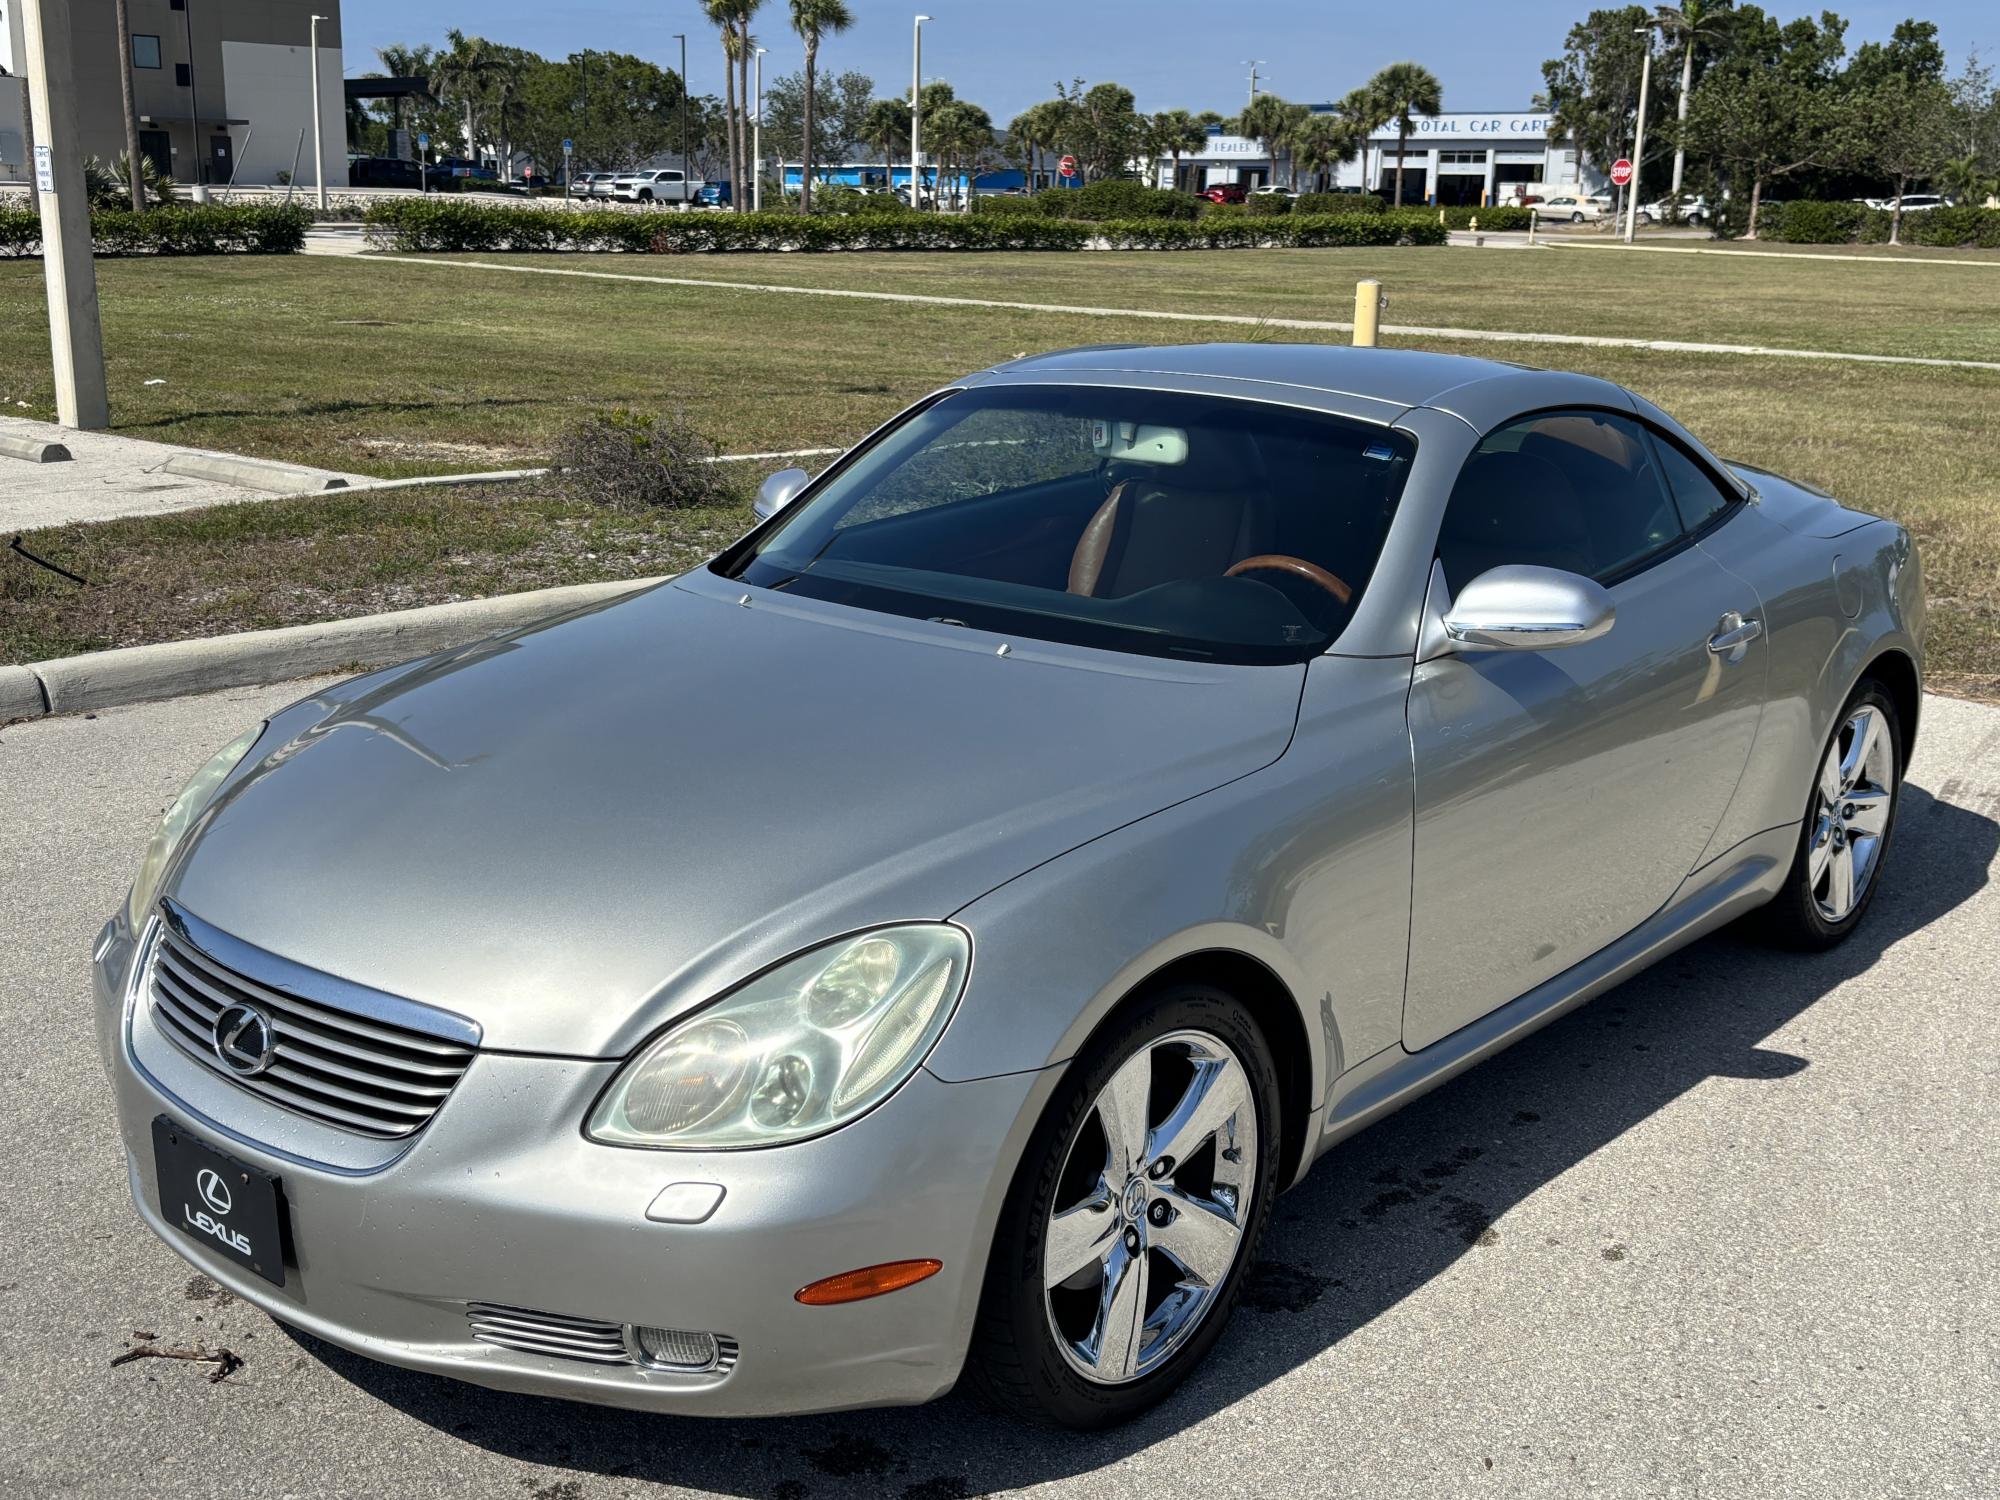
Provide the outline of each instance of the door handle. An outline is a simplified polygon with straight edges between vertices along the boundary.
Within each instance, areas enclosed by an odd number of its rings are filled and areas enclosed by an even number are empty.
[[[1762,635],[1763,629],[1760,621],[1754,618],[1746,619],[1736,612],[1732,611],[1725,614],[1719,622],[1719,631],[1708,640],[1707,648],[1710,653],[1722,657],[1729,663],[1740,662],[1746,653],[1748,645]]]

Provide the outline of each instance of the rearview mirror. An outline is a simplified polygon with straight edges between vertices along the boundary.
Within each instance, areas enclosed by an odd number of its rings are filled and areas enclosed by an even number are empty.
[[[1541,650],[1595,640],[1610,630],[1615,620],[1615,604],[1608,592],[1596,582],[1575,573],[1533,565],[1503,565],[1480,574],[1463,588],[1442,620],[1444,634],[1454,650]]]
[[[763,482],[753,506],[754,513],[760,521],[769,519],[790,503],[808,485],[811,476],[803,468],[790,468],[773,473]]]

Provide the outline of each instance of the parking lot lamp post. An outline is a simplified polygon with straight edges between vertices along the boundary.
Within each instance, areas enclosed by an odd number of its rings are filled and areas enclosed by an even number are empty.
[[[920,14],[914,17],[913,34],[913,68],[911,98],[912,119],[911,124],[911,150],[912,164],[911,205],[914,210],[921,210],[921,188],[922,184],[920,131],[921,127],[921,26],[933,17]]]
[[[762,59],[768,49],[760,47],[755,49],[755,104],[753,120],[753,158],[750,170],[752,179],[752,212],[761,212],[762,161],[761,151],[762,95],[761,75]]]
[[[680,157],[682,170],[683,192],[685,196],[689,165],[688,114],[688,92],[686,58],[686,34],[673,34],[680,45],[680,86],[682,97],[680,103]]]
[[[1631,244],[1634,240],[1645,136],[1646,112],[1648,106],[1651,60],[1651,26],[1635,27],[1635,33],[1645,39],[1632,165],[1632,177],[1627,187],[1626,216],[1623,237],[1625,243]]]
[[[311,15],[310,22],[311,96],[312,100],[315,178],[318,209],[323,212],[328,208],[324,171],[321,107],[321,83],[319,65],[319,27],[325,16]]]

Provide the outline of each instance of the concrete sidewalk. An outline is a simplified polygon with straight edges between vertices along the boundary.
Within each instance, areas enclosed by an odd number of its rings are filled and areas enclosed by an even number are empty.
[[[334,480],[358,487],[372,482],[367,477],[288,464],[267,464],[209,450],[195,449],[102,432],[87,432],[0,414],[0,434],[64,444],[74,457],[68,462],[34,463],[0,454],[0,532],[12,533],[50,526],[162,513],[322,488]],[[217,460],[255,482],[237,483],[168,469],[191,460]],[[298,483],[278,483],[282,475],[298,476]]]

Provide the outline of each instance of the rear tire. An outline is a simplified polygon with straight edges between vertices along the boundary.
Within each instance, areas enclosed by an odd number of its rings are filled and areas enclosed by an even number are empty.
[[[1809,952],[1835,947],[1858,926],[1871,905],[1892,840],[1896,808],[1900,800],[1902,729],[1893,699],[1881,682],[1865,678],[1849,696],[1816,763],[1792,867],[1780,892],[1759,914],[1765,935],[1781,945]]]
[[[1222,1333],[1266,1227],[1277,1183],[1281,1123],[1275,1070],[1266,1042],[1244,1007],[1224,991],[1202,984],[1177,984],[1145,999],[1098,1038],[1073,1063],[1026,1148],[999,1222],[968,1363],[968,1383],[992,1404],[1031,1421],[1084,1430],[1122,1424],[1164,1399],[1206,1355]],[[1051,1286],[1071,1260],[1076,1267]]]

